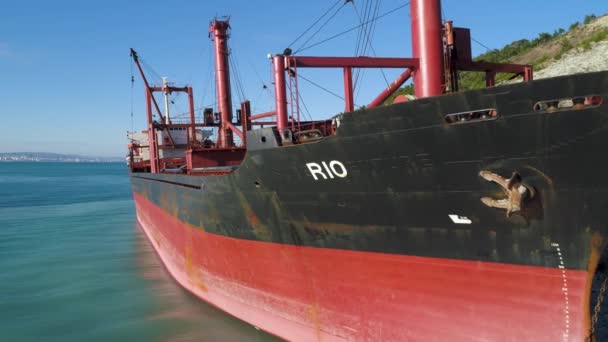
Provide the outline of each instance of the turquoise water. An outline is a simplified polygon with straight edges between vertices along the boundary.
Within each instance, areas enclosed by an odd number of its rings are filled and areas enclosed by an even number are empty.
[[[274,340],[270,336],[202,302],[184,290],[169,276],[143,234],[137,226],[126,167],[119,163],[97,164],[43,163],[0,163],[0,340],[9,341],[260,341]]]

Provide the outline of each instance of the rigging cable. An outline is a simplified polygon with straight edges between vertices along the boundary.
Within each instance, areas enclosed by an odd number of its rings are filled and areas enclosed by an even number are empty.
[[[176,92],[176,93],[170,101],[171,104],[175,104],[175,102],[182,93],[181,90],[180,92]]]
[[[364,26],[362,26],[357,32],[356,42],[354,55],[357,56],[359,55],[359,50],[361,42],[361,37],[363,30]],[[353,1],[353,8],[359,19],[359,23],[363,23],[365,20],[362,19],[357,8],[355,3]],[[365,10],[366,6],[364,6]]]
[[[366,54],[369,40],[369,36],[372,23],[368,23],[363,26],[360,31],[363,34],[361,34],[359,54],[364,55]],[[364,4],[366,5],[364,10],[363,17],[365,19],[359,21],[360,23],[364,22],[368,22],[373,17],[371,14],[371,7],[372,1],[368,1]]]
[[[366,46],[369,46],[373,56],[376,57],[377,55],[373,46],[371,42],[371,38],[374,34],[377,22],[373,21],[373,22],[368,35],[366,37]],[[357,89],[357,87],[359,76],[359,70],[361,69],[356,69],[354,84],[353,86],[357,91],[356,95],[361,88]],[[387,86],[388,87],[390,85],[383,68],[379,68]],[[374,11],[373,17],[377,17],[376,16],[379,10],[380,5],[380,1],[378,1],[375,6]],[[360,22],[364,22],[359,13],[353,1],[353,6],[359,18]],[[366,52],[367,48],[363,49],[363,54],[367,53]],[[380,17],[376,18],[377,19]],[[368,21],[370,20],[365,20]]]
[[[138,55],[138,59],[144,70],[145,69],[146,70],[148,75],[150,75],[154,76],[156,82],[160,82],[162,85],[162,77],[144,60],[139,56]]]
[[[231,85],[234,84],[236,88],[236,94],[240,102],[242,102],[241,92],[239,86],[237,74],[235,69],[236,69],[231,53],[228,60],[229,62],[229,67],[233,72],[230,73],[231,83]]]
[[[474,38],[471,35],[471,40],[472,40],[477,43],[483,47],[487,49],[487,51],[492,51],[492,49],[487,46]]]
[[[157,83],[155,84],[162,84],[162,78],[154,69],[154,68],[142,59],[141,56],[138,56],[138,59],[142,67],[146,72],[146,74],[151,75],[154,77],[152,81]],[[156,96],[155,96],[154,92],[150,91],[150,95],[153,100],[156,100]],[[158,116],[158,112],[154,111],[152,111],[152,117],[155,118]]]
[[[200,102],[201,106],[205,103],[205,100],[207,93],[212,85],[212,80],[213,76],[212,69],[212,44],[210,39],[208,42],[208,58],[207,63],[206,82],[204,79],[203,84],[203,89]]]
[[[377,21],[372,22],[372,26],[369,37],[368,38],[369,47],[374,57],[378,56],[372,44],[372,38],[374,35],[377,25]],[[380,68],[381,73],[386,84],[388,88],[390,84],[387,78],[383,68]],[[374,18],[378,14],[380,7],[380,1],[378,1],[377,5],[374,11]]]
[[[270,93],[269,87],[268,87],[258,71],[250,59],[246,59],[251,69],[253,70],[257,77],[260,81],[262,85],[260,93],[256,96],[254,101],[252,103],[253,107],[252,108],[252,112],[256,112],[257,104],[258,100],[260,100],[260,95],[264,92],[272,99],[270,100],[274,100],[274,99]]]
[[[257,95],[252,99],[252,105],[251,112],[254,113],[256,112],[257,106],[258,101],[260,97],[264,91],[264,88],[261,88]]]
[[[320,85],[305,77],[300,73],[298,76],[299,77],[313,85],[323,90],[336,97],[340,99],[345,100],[344,97],[343,97],[336,93]],[[354,104],[355,107],[359,107],[360,108],[361,106]]]
[[[319,32],[335,17],[344,6],[351,1],[347,0],[341,5],[343,6],[338,7],[334,13],[315,31],[295,52],[293,52],[294,55],[301,51],[306,44],[310,42],[310,40],[314,38],[318,32]]]
[[[234,62],[236,69],[236,74],[239,84],[241,92],[243,99],[243,101],[247,100],[247,96],[246,98],[244,83],[243,83],[240,71],[240,66],[236,54],[234,54]]]
[[[251,68],[254,72],[262,84],[262,89],[268,89],[268,88],[265,82],[260,75],[258,71],[254,65],[249,58],[247,61]]]
[[[292,48],[290,47],[294,44],[308,32],[322,19],[339,3],[343,0],[338,0],[322,15],[312,24],[302,33],[293,41],[288,45],[288,48]]]
[[[367,32],[367,24],[363,24],[357,32],[357,36],[354,55],[355,57],[363,55],[361,50],[361,46],[364,41],[363,37]],[[369,20],[368,15],[368,4],[370,3],[369,1],[364,3],[363,10],[364,8],[363,14],[363,18],[360,14],[357,8],[355,3],[353,1],[353,8],[359,20],[359,23],[362,24],[368,20]],[[360,68],[355,68],[354,73],[353,88],[356,89],[359,77],[361,70]]]
[[[180,91],[175,93],[177,94],[171,99],[170,100],[170,104],[173,105],[173,110],[172,108],[171,112],[182,112],[183,114],[178,115],[172,114],[171,118],[172,120],[187,115],[189,115],[189,111],[185,111],[183,107],[179,103],[175,104],[180,95],[184,93]]]
[[[395,12],[396,11],[409,5],[409,1],[404,4],[390,10],[384,13],[379,16],[359,25],[355,26],[351,28],[334,35],[318,42],[305,47],[300,48],[297,52],[300,52],[334,39],[343,35],[351,32],[355,30],[363,25],[380,19],[386,16]]]
[[[372,44],[372,40],[371,39],[374,35],[377,25],[377,21],[376,21],[372,23],[372,27],[370,33],[368,37],[368,41],[369,47],[374,57],[377,57],[377,54]],[[389,87],[390,83],[386,75],[384,68],[379,68],[380,72],[384,80],[387,87]],[[380,9],[379,4],[379,2],[374,11],[374,17],[376,16]],[[355,96],[358,96],[358,94],[361,89],[362,88],[358,88],[356,93]]]
[[[307,107],[302,97],[301,92],[299,92],[298,96],[305,110],[309,120],[312,121],[313,121],[312,114],[311,116],[310,112]]]
[[[311,84],[327,92],[340,99],[344,100],[344,97],[343,97],[336,93],[320,85],[305,77],[300,73],[298,76]]]

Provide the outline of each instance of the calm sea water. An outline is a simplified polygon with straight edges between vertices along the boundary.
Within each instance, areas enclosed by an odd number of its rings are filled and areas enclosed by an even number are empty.
[[[276,339],[204,303],[180,287],[168,274],[142,232],[137,226],[126,167],[121,164],[25,163],[0,163],[0,340],[7,341],[272,341]],[[604,316],[598,327],[601,342],[608,339],[608,326]],[[608,300],[602,304],[602,312],[608,312]],[[593,299],[598,291],[597,284],[593,289]]]
[[[202,302],[181,288],[167,273],[136,223],[127,170],[123,164],[18,163],[0,163],[0,340],[10,341],[268,341],[274,338]]]

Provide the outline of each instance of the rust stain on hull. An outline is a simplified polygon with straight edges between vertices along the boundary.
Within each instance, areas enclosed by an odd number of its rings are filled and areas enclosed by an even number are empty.
[[[195,251],[193,249],[192,234],[191,229],[187,228],[185,231],[186,237],[186,243],[184,251],[185,264],[186,268],[186,273],[191,283],[203,291],[208,291],[207,287],[205,283],[202,278],[202,274],[193,261]]]
[[[583,300],[584,326],[585,331],[589,332],[591,327],[591,318],[590,313],[591,295],[594,276],[597,270],[605,243],[605,238],[597,231],[593,233],[593,234],[590,240],[590,252],[587,269],[586,283],[584,295],[585,300]]]
[[[247,199],[243,194],[244,193],[238,192],[238,198],[239,202],[244,212],[245,217],[247,221],[252,229],[256,237],[263,241],[271,241],[272,233],[266,225],[261,223],[260,219],[251,207]]]
[[[311,321],[312,325],[313,326],[316,333],[316,339],[317,341],[321,341],[321,325],[319,315],[319,308],[317,303],[315,302],[310,306],[309,311]]]

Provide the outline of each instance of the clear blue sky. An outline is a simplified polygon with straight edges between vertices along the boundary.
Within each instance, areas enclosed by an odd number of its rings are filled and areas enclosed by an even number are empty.
[[[127,130],[131,129],[131,97],[129,48],[133,47],[157,73],[168,77],[177,84],[190,84],[194,87],[196,107],[212,104],[214,93],[209,81],[210,43],[207,34],[209,21],[216,16],[230,15],[232,28],[231,45],[247,97],[251,100],[255,113],[271,109],[271,92],[262,90],[262,81],[270,86],[270,69],[266,54],[281,52],[336,0],[278,1],[263,0],[237,1],[128,1],[124,0],[74,1],[21,0],[0,2],[0,114],[3,128],[0,132],[0,152],[17,151],[38,151],[107,156],[124,156]],[[592,12],[598,15],[608,12],[608,4],[602,1],[444,0],[443,9],[446,18],[454,21],[456,26],[470,27],[474,38],[491,48],[498,48],[516,39],[533,38],[541,32],[551,32],[560,27],[565,28]],[[373,49],[380,56],[410,56],[409,6],[379,20],[374,34]],[[343,110],[343,102],[300,80],[302,96],[313,117],[322,119]],[[299,55],[354,55],[356,31],[331,42],[307,50]],[[352,5],[347,5],[311,42],[315,42],[358,24],[358,19]],[[379,71],[366,71],[355,101],[358,105],[368,103],[385,85]],[[341,70],[318,72],[307,70],[301,73],[337,93],[341,93]],[[136,74],[133,98],[135,129],[145,128],[142,84]],[[382,0],[379,13],[383,13],[405,3],[401,0]],[[474,54],[482,53],[486,49],[473,42]],[[359,13],[363,12],[364,0],[355,0]],[[178,98],[176,112],[186,111]],[[389,81],[397,74],[387,71]]]

